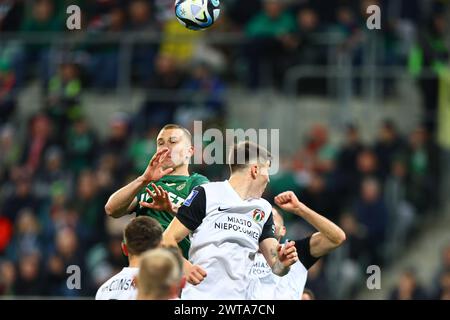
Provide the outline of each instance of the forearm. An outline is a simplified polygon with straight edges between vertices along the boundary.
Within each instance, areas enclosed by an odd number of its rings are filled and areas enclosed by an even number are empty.
[[[137,178],[111,195],[107,202],[105,206],[105,210],[108,215],[115,218],[118,218],[128,213],[129,208],[138,193],[141,189],[147,185],[147,182],[141,177]]]
[[[342,242],[345,237],[343,230],[331,221],[303,204],[295,210],[295,214],[301,217],[318,230],[322,234],[328,239],[332,242],[338,244]]]
[[[290,267],[287,267],[277,259],[277,261],[273,264],[272,268],[272,272],[278,276],[282,277],[283,276],[284,276],[290,271]]]

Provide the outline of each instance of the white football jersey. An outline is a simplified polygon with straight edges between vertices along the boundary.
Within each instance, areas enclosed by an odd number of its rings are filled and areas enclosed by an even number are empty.
[[[274,227],[270,203],[263,199],[254,199],[242,200],[231,186],[228,181],[204,184],[195,188],[180,208],[176,218],[191,231],[191,245],[189,253],[190,262],[201,267],[207,272],[207,276],[200,284],[195,286],[187,284],[182,293],[181,299],[246,299],[248,293],[249,277],[248,277],[254,256],[259,249],[259,243],[266,238],[274,238]]]
[[[291,266],[288,274],[282,277],[275,275],[266,261],[262,253],[257,253],[253,264],[250,271],[250,282],[248,295],[248,299],[253,300],[300,300],[306,284],[308,270],[318,259],[311,256],[309,250],[309,243],[310,237],[295,242],[299,260]]]
[[[115,275],[104,283],[98,290],[95,297],[96,300],[135,300],[137,295],[137,290],[134,283],[134,277],[138,275],[139,268],[131,267],[124,267],[121,272]]]

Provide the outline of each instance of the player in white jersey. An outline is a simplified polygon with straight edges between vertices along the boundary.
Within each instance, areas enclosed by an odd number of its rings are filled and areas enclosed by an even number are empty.
[[[178,210],[176,216],[163,235],[163,243],[173,245],[192,232],[189,259],[192,264],[200,267],[200,271],[191,273],[193,279],[182,292],[181,299],[246,299],[249,285],[249,271],[255,254],[258,250],[262,252],[273,273],[283,277],[289,272],[290,266],[298,260],[294,241],[282,247],[275,238],[274,233],[275,229],[271,212],[271,205],[261,197],[269,180],[270,154],[263,148],[250,142],[244,142],[234,146],[230,153],[230,163],[231,175],[228,181],[205,184],[194,189]]]
[[[269,267],[259,252],[256,257],[250,273],[252,279],[249,288],[249,299],[270,300],[274,299],[281,300],[297,300],[302,298],[303,291],[307,280],[307,274],[309,269],[319,258],[333,250],[342,244],[345,239],[345,234],[342,229],[329,220],[315,212],[299,201],[293,192],[290,191],[279,194],[275,199],[275,203],[285,210],[293,213],[303,218],[319,231],[310,236],[295,242],[299,261],[292,265],[289,274],[284,277],[278,277],[271,272]],[[272,210],[274,218],[276,238],[280,241],[286,234],[286,230],[282,217],[274,207]]]
[[[138,272],[140,257],[145,251],[156,248],[161,244],[163,230],[159,223],[154,219],[146,216],[141,216],[133,219],[125,228],[122,246],[122,251],[128,258],[129,262],[129,266],[124,268],[117,274],[105,282],[97,291],[95,300],[132,300],[136,298],[136,290],[134,280]]]
[[[138,275],[136,279],[137,291],[137,300],[177,300],[180,292],[185,284],[185,278],[183,275],[183,262],[177,248],[173,248],[167,249],[159,248],[157,249],[151,250],[143,254],[140,262]]]

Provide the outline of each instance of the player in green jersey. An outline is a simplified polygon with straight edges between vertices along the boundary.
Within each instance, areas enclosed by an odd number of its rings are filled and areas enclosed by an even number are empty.
[[[111,217],[118,218],[135,212],[137,216],[146,215],[156,219],[165,230],[173,219],[173,214],[163,208],[155,206],[152,202],[152,196],[163,193],[162,190],[166,190],[173,206],[180,206],[190,193],[194,187],[208,182],[207,178],[199,174],[189,174],[189,162],[193,154],[192,138],[190,132],[186,129],[177,125],[167,125],[162,128],[157,137],[157,152],[152,158],[143,174],[110,196],[105,206],[106,213]],[[178,244],[185,257],[188,258],[188,251],[190,245],[188,237]]]

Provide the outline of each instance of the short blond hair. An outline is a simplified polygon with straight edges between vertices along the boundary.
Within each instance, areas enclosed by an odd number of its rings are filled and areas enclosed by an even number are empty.
[[[137,279],[138,290],[140,295],[151,296],[157,299],[166,299],[170,294],[170,289],[181,281],[183,272],[179,261],[174,251],[162,248],[159,248],[148,251],[142,255],[139,268]]]

